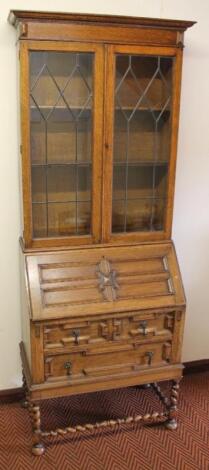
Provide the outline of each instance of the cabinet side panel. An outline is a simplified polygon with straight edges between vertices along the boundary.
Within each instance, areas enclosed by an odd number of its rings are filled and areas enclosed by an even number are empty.
[[[22,341],[23,341],[29,366],[31,369],[31,352],[30,329],[30,312],[29,295],[27,287],[26,269],[24,256],[21,252],[20,257],[20,272],[21,294],[21,319],[22,337]]]
[[[30,121],[29,108],[29,71],[28,48],[27,43],[20,41],[20,51],[19,55],[20,59],[20,100],[21,122],[21,145],[22,167],[22,185],[23,203],[24,239],[26,246],[28,246],[31,240],[32,236],[32,229],[31,206],[31,186],[30,163],[30,130],[29,125]]]
[[[170,167],[169,171],[168,192],[168,205],[165,224],[165,230],[167,235],[167,239],[171,237],[172,225],[173,211],[174,197],[175,183],[176,165],[177,153],[178,135],[179,121],[180,105],[181,83],[182,69],[183,51],[179,48],[176,53],[175,65],[173,73],[173,101],[172,106],[173,110],[172,117],[172,121],[170,151]]]
[[[44,380],[44,370],[43,349],[43,326],[38,323],[33,322],[31,320],[31,344],[32,352],[31,350],[32,360],[32,379],[33,383],[38,384],[43,382]]]
[[[20,210],[21,236],[22,236],[24,224],[24,219],[23,200],[23,196],[22,198],[23,190],[22,168],[22,143],[21,124],[21,120],[20,103],[21,99],[20,88],[21,84],[20,73],[20,46],[18,42],[16,50],[17,58],[17,93],[18,115],[18,166],[19,188]]]
[[[182,347],[184,330],[185,318],[185,307],[184,309],[176,312],[175,316],[174,331],[173,350],[173,360],[177,363],[181,362],[182,358]]]

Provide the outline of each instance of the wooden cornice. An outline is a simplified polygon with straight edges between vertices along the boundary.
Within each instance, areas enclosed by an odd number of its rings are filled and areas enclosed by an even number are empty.
[[[17,27],[19,23],[24,22],[24,23],[31,22],[50,22],[71,23],[69,22],[92,24],[102,24],[126,26],[132,26],[137,27],[167,29],[171,30],[184,31],[196,23],[195,21],[175,20],[163,19],[157,18],[135,17],[104,15],[96,14],[74,13],[67,13],[49,12],[37,11],[15,10],[11,10],[8,19],[9,23]]]

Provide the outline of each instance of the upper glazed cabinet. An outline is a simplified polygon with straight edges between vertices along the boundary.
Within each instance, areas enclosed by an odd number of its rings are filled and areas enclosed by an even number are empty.
[[[171,234],[180,89],[183,31],[193,23],[189,22],[80,15],[60,15],[60,25],[50,22],[50,14],[39,13],[39,21],[34,13],[14,12],[10,22],[19,22],[21,78],[21,98],[23,182],[24,240],[25,247],[50,247],[64,245],[81,245],[95,243],[113,243],[169,239]],[[117,29],[112,26],[118,23]]]

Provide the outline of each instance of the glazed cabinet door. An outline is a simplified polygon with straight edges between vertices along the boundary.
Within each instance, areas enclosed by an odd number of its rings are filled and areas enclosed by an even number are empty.
[[[181,60],[181,51],[173,48],[130,46],[109,46],[107,54],[107,93],[105,105],[106,111],[105,131],[106,153],[105,157],[104,216],[103,239],[107,241],[134,240],[139,241],[144,239],[152,240],[156,239],[169,238],[171,229],[176,151],[177,129],[179,105]],[[112,185],[108,185],[106,181],[111,181]]]
[[[103,102],[103,47],[98,45],[74,43],[57,43],[41,41],[43,42],[22,42],[20,46],[22,122],[23,197],[24,207],[24,238],[26,246],[48,247],[47,246],[96,243],[101,239],[101,185]]]

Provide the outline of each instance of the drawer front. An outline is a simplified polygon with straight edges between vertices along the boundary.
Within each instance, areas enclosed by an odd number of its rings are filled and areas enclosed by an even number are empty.
[[[44,351],[47,355],[51,351],[87,351],[93,348],[97,349],[103,347],[111,348],[115,345],[122,344],[134,345],[132,344],[144,344],[151,341],[161,341],[171,340],[173,335],[174,330],[175,312],[167,313],[134,313],[130,312],[123,316],[118,315],[102,317],[101,319],[96,318],[89,321],[68,321],[56,323],[51,322],[44,325]]]
[[[150,368],[167,364],[170,360],[171,354],[171,341],[162,342],[148,343],[144,345],[136,345],[132,344],[120,345],[119,344],[108,348],[94,348],[79,352],[74,352],[61,354],[59,353],[50,354],[45,356],[45,380],[49,381],[59,377],[61,379],[66,378],[73,383],[86,378],[118,376],[139,371],[145,368]]]

